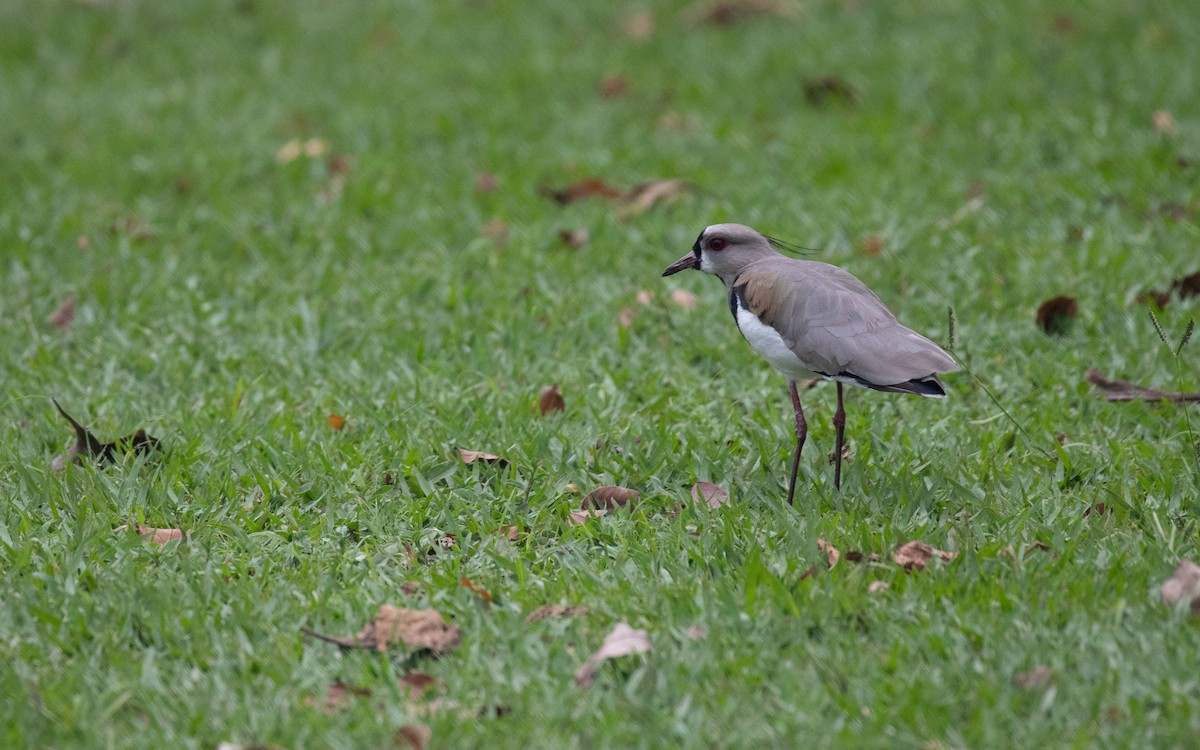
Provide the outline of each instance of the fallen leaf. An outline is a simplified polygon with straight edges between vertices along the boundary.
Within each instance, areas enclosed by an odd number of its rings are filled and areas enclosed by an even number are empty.
[[[632,628],[626,622],[619,622],[605,638],[602,644],[575,673],[575,683],[581,687],[587,687],[592,682],[595,672],[604,661],[624,656],[650,652],[651,646],[647,631]]]
[[[584,615],[590,612],[590,608],[584,605],[569,606],[554,604],[549,604],[538,607],[525,618],[526,624],[546,619],[576,617]]]
[[[1153,112],[1151,117],[1152,123],[1156,131],[1163,134],[1174,135],[1179,132],[1179,127],[1177,122],[1170,111],[1162,110],[1158,110]]]
[[[866,553],[854,550],[850,550],[845,553],[845,558],[850,562],[859,563],[864,561],[871,562],[879,562],[881,559],[879,554],[874,552]]]
[[[348,707],[352,702],[354,697],[369,697],[372,693],[368,689],[352,686],[338,680],[330,684],[324,700],[321,705],[323,713],[331,715]],[[304,699],[304,704],[310,708],[317,708],[318,702],[313,696],[309,696]]]
[[[332,429],[336,431],[341,431],[345,425],[345,419],[343,416],[336,414],[330,414],[328,418],[329,424]]]
[[[812,576],[817,570],[817,566],[814,564],[808,567],[798,578],[797,581],[801,581],[806,579]]]
[[[1097,503],[1084,510],[1083,515],[1084,518],[1091,516],[1093,514],[1100,516],[1112,515],[1113,509],[1104,503]]]
[[[1139,304],[1152,303],[1161,308],[1165,308],[1171,299],[1169,291],[1164,291],[1156,289],[1151,289],[1136,296],[1135,302]]]
[[[818,538],[817,543],[818,550],[826,554],[828,567],[832,569],[836,566],[840,558],[840,552],[830,543],[824,539]]]
[[[946,551],[938,550],[918,540],[913,540],[897,548],[893,553],[893,561],[907,571],[914,570],[922,570],[935,557],[944,562],[948,562],[954,559],[958,553],[953,551]]]
[[[605,98],[614,98],[622,96],[627,92],[628,86],[628,82],[624,77],[614,74],[610,74],[603,77],[597,87],[598,93]]]
[[[69,463],[81,464],[84,457],[93,458],[101,465],[115,461],[118,452],[123,453],[133,452],[140,454],[146,454],[159,447],[159,441],[140,430],[133,434],[109,443],[102,442],[66,412],[56,400],[51,399],[58,411],[72,426],[76,435],[76,442],[63,454],[55,458],[51,465],[54,470],[61,470]]]
[[[692,625],[685,631],[685,635],[691,640],[695,641],[705,639],[709,632],[707,627],[702,624],[698,623]]]
[[[628,328],[632,325],[637,314],[636,308],[632,307],[625,307],[620,312],[618,318],[619,325],[624,328]]]
[[[587,229],[580,228],[572,230],[565,229],[559,230],[558,235],[559,241],[573,249],[579,249],[589,241],[589,233]]]
[[[889,588],[889,584],[884,581],[877,580],[871,582],[868,586],[868,592],[873,594],[885,591]]]
[[[413,750],[425,750],[432,736],[430,728],[426,724],[415,723],[402,725],[397,729],[393,744],[397,747]]]
[[[508,224],[498,217],[493,217],[487,222],[483,228],[483,235],[498,245],[502,245],[507,241],[509,233],[509,228]]]
[[[1053,680],[1053,672],[1047,667],[1043,665],[1037,665],[1030,670],[1031,671],[1018,673],[1014,676],[1014,680],[1019,687],[1028,690],[1041,690],[1049,687]]]
[[[529,532],[529,527],[524,527],[516,525],[505,525],[500,527],[500,534],[506,537],[511,542],[519,541],[522,535]]]
[[[623,33],[630,39],[639,40],[645,40],[653,34],[655,27],[654,17],[652,13],[644,11],[630,13],[624,17],[621,24]]]
[[[1098,370],[1090,369],[1087,374],[1087,380],[1109,401],[1119,402],[1140,400],[1145,401],[1167,401],[1180,403],[1193,402],[1200,402],[1200,392],[1190,393],[1183,392],[1161,391],[1125,381],[1107,379]]]
[[[1182,559],[1169,577],[1161,586],[1161,598],[1164,605],[1173,606],[1180,601],[1187,603],[1193,615],[1200,614],[1200,567],[1190,560]]]
[[[484,172],[477,175],[474,183],[474,187],[477,192],[494,192],[498,187],[498,182],[496,176],[488,172]]]
[[[327,161],[329,172],[334,175],[343,175],[351,171],[355,165],[355,161],[354,157],[346,154],[331,154]]]
[[[1176,291],[1181,299],[1186,299],[1195,296],[1200,296],[1200,270],[1188,275],[1174,279],[1171,286],[1171,291]]]
[[[585,510],[591,508],[610,510],[630,507],[633,501],[639,497],[640,493],[635,490],[618,486],[601,486],[588,493],[581,501],[580,508]]]
[[[303,150],[303,144],[297,139],[293,139],[288,141],[279,148],[276,155],[277,161],[284,164],[292,162],[300,156]]]
[[[423,694],[431,689],[436,683],[436,678],[429,674],[414,672],[409,672],[399,678],[399,684],[403,691],[411,698],[418,698]]]
[[[632,188],[622,199],[623,206],[618,213],[619,218],[625,220],[645,212],[660,202],[672,202],[682,193],[691,188],[688,183],[679,179],[665,179],[643,183]]]
[[[428,555],[436,555],[440,551],[453,549],[457,544],[456,536],[452,533],[448,533],[441,536],[435,541],[433,546],[425,553]]]
[[[540,392],[538,400],[540,415],[545,416],[552,413],[565,411],[565,402],[563,397],[560,392],[557,383],[543,387]]]
[[[156,544],[162,546],[174,541],[182,539],[184,535],[182,530],[174,528],[158,528],[138,525],[135,530],[139,536],[144,538],[149,543]]]
[[[1047,335],[1064,335],[1070,327],[1071,322],[1078,314],[1077,302],[1074,297],[1064,295],[1053,298],[1044,302],[1038,309],[1036,317],[1037,324]]]
[[[508,466],[508,461],[496,455],[482,451],[477,451],[459,448],[458,451],[463,462],[467,464],[471,464],[477,461],[490,464],[494,463],[498,465],[502,468]]]
[[[730,505],[730,496],[728,491],[718,485],[708,482],[696,482],[691,489],[691,496],[694,503],[698,505],[702,503],[711,509],[717,509],[723,506]]]
[[[422,584],[418,581],[409,580],[404,582],[400,587],[401,592],[408,595],[414,595],[420,592],[422,588]]]
[[[840,77],[832,75],[806,79],[802,85],[804,95],[809,104],[816,106],[822,106],[833,100],[838,100],[851,104],[856,103],[860,97],[858,90]]]
[[[844,462],[851,460],[851,455],[849,443],[844,443],[842,447],[841,456]],[[837,456],[836,451],[830,453],[827,459],[828,463],[832,465],[832,464],[836,463]]]
[[[795,6],[776,0],[721,0],[717,2],[706,0],[699,0],[683,11],[682,15],[685,25],[694,26],[704,24],[720,26],[726,26],[761,15],[772,15],[791,18],[797,14]]]
[[[598,178],[583,178],[561,189],[542,187],[538,191],[543,195],[550,198],[561,205],[565,205],[588,198],[597,197],[612,199],[621,197],[622,192]]]
[[[671,294],[671,300],[672,304],[685,310],[696,310],[698,303],[695,295],[683,289],[674,289]]]
[[[58,330],[63,331],[69,329],[73,321],[75,309],[76,296],[72,294],[65,298],[52,313],[46,316],[45,321]]]
[[[606,515],[607,511],[598,509],[593,509],[589,510],[570,510],[568,520],[569,525],[576,526],[585,524],[589,520],[593,518],[598,518]]]
[[[489,591],[475,583],[465,576],[460,576],[460,582],[461,586],[470,590],[477,594],[486,604],[491,604],[493,600],[492,594]]]
[[[410,652],[428,650],[435,654],[441,654],[454,649],[460,644],[460,629],[456,626],[446,624],[441,614],[433,609],[417,610],[386,605],[381,605],[374,619],[370,622],[355,636],[330,636],[320,634],[306,628],[301,631],[315,638],[347,648],[362,648],[385,652],[390,645],[400,643]]]
[[[1074,32],[1077,27],[1075,20],[1070,16],[1063,14],[1058,14],[1053,17],[1051,21],[1051,30],[1060,34],[1068,34]]]
[[[884,245],[883,240],[877,235],[873,234],[865,237],[860,244],[860,250],[864,255],[873,256],[880,255],[884,249]]]

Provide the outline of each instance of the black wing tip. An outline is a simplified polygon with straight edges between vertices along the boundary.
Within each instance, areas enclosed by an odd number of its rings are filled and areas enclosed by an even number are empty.
[[[882,392],[906,393],[934,398],[941,398],[947,395],[943,384],[933,375],[894,384],[876,384],[850,372],[843,371],[832,378],[836,379],[841,378],[851,380],[859,385]]]

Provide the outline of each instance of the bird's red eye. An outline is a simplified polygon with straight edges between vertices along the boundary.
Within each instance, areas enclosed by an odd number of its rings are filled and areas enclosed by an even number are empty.
[[[711,238],[708,244],[710,250],[714,252],[719,252],[726,248],[726,241],[721,238]]]

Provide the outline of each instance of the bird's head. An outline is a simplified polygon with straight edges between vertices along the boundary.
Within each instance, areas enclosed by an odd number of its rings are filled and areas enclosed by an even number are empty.
[[[728,282],[734,278],[748,265],[760,259],[777,255],[766,237],[748,226],[737,224],[716,224],[708,227],[699,235],[691,251],[665,269],[661,276],[668,276],[687,269],[696,269],[713,274]]]

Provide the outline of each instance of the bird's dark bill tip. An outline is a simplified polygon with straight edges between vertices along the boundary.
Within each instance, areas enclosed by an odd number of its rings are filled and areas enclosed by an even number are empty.
[[[699,257],[693,252],[689,251],[688,253],[673,263],[664,270],[661,275],[663,277],[669,276],[684,270],[691,269],[700,269],[700,264]]]

